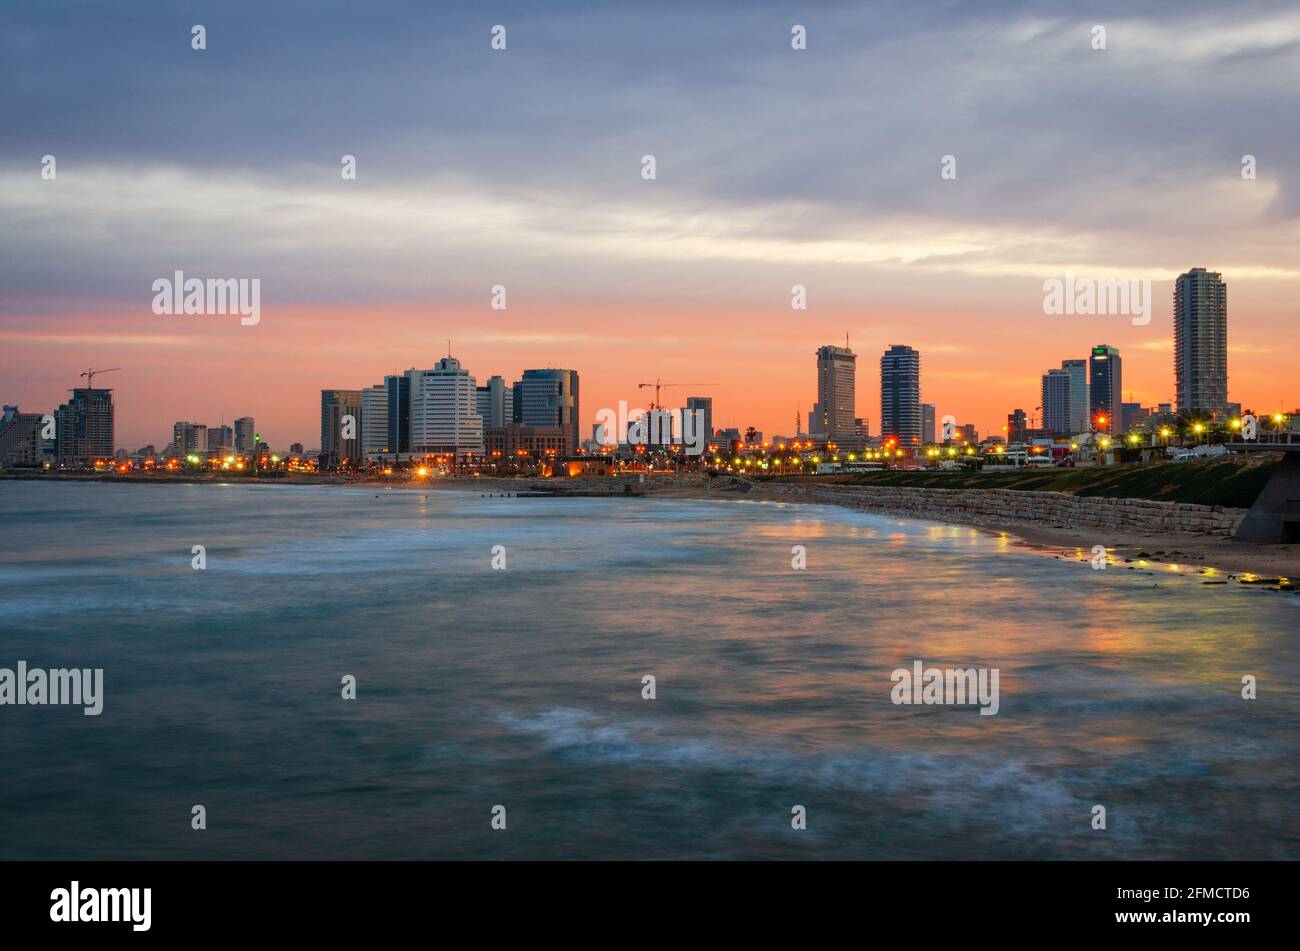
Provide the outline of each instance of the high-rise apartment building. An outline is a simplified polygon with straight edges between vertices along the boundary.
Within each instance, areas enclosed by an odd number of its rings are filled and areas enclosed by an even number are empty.
[[[932,403],[921,403],[922,423],[921,439],[923,444],[932,444],[936,442],[936,406]]]
[[[881,435],[883,439],[895,438],[900,446],[919,446],[921,441],[920,354],[912,348],[904,345],[893,345],[881,357]]]
[[[1179,412],[1197,411],[1222,414],[1228,410],[1227,335],[1227,287],[1219,273],[1200,268],[1193,268],[1176,279],[1174,287],[1173,315],[1176,405]]]

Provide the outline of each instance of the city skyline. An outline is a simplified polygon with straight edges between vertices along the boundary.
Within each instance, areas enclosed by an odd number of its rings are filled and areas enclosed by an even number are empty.
[[[1123,355],[1119,348],[1106,344],[1094,344],[1087,348],[1088,356],[1084,358],[1067,357],[1059,361],[1060,366],[1040,372],[1037,388],[1023,388],[1023,393],[1033,393],[1038,403],[1022,398],[1009,402],[1005,411],[991,422],[969,422],[981,434],[994,435],[1007,430],[1013,406],[1017,404],[1034,406],[1036,418],[1042,418],[1042,427],[1058,433],[1081,432],[1103,415],[1108,420],[1102,428],[1112,432],[1121,432],[1125,411],[1128,406],[1155,408],[1163,403],[1179,410],[1176,388],[1177,375],[1178,333],[1177,323],[1171,320],[1173,337],[1165,344],[1175,361],[1171,391],[1167,396],[1148,401],[1138,397],[1138,391],[1127,385],[1129,377],[1117,378],[1111,396],[1099,396],[1091,381],[1102,366],[1123,365]],[[485,422],[481,430],[486,431],[488,415],[483,413],[488,386],[503,386],[504,378],[498,372],[482,378],[475,393],[471,381],[478,382],[480,375],[450,355],[434,361],[432,369],[421,370],[415,367],[400,373],[383,376],[384,382],[352,390],[316,389],[316,394],[322,400],[326,393],[347,393],[351,402],[351,410],[339,409],[335,415],[341,417],[345,412],[352,411],[358,420],[367,419],[364,425],[367,432],[374,431],[374,413],[362,414],[361,407],[372,397],[386,405],[398,396],[392,390],[397,380],[409,384],[411,380],[433,375],[439,367],[454,365],[455,372],[466,377],[466,385],[471,385],[466,410],[476,421],[481,413]],[[825,391],[829,380],[832,387],[838,386],[841,396],[846,393],[854,406],[840,406],[839,416],[862,422],[872,437],[892,435],[895,424],[886,425],[885,401],[886,393],[883,379],[876,404],[878,422],[873,430],[871,412],[862,413],[863,399],[872,400],[855,392],[853,366],[859,353],[849,346],[823,344],[815,349],[816,371],[814,375],[813,391],[820,394]],[[944,382],[927,373],[920,376],[920,384],[916,389],[916,413],[942,413],[954,415],[964,424],[973,416],[958,406],[935,407],[935,401],[927,398],[930,388],[944,390]],[[1048,377],[1062,374],[1071,377],[1069,385],[1063,384],[1068,410],[1062,410],[1071,422],[1084,423],[1066,429],[1049,426]],[[768,429],[758,426],[743,415],[743,408],[723,420],[714,419],[711,404],[709,415],[715,429],[737,426],[742,430],[752,425],[760,432],[790,436],[795,434],[779,423]],[[379,443],[396,439],[396,431],[388,427],[397,425],[396,417],[390,422],[386,415],[384,422],[386,439],[376,436],[367,440],[366,433],[359,431],[345,456],[356,456],[373,450]],[[569,413],[569,420],[562,425],[570,431],[573,446],[581,443],[585,431],[593,422],[596,409],[589,404],[586,413],[575,416]],[[526,367],[519,372],[520,379],[513,389],[531,376],[548,377],[567,374],[572,377],[575,390],[578,370]],[[115,435],[116,449],[135,448],[147,445],[164,445],[159,439],[123,440],[122,414],[118,411]],[[1224,406],[1253,408],[1258,412],[1287,411],[1296,407],[1286,407],[1281,399],[1276,407],[1270,407],[1266,402],[1253,406],[1247,401],[1232,399],[1233,393],[1229,391]],[[1226,298],[1226,284],[1218,273],[1198,267],[1189,269],[1180,280],[1209,276]],[[900,348],[924,359],[920,351],[906,344],[891,344],[881,352],[882,368]],[[1216,339],[1221,343],[1229,319],[1225,302],[1216,313]],[[322,423],[319,449],[329,455],[334,441],[325,437],[325,410],[323,402],[318,402]],[[267,437],[263,442],[279,446],[301,443],[306,444],[311,441],[296,435],[286,438]],[[1215,366],[1221,376],[1226,376],[1226,366],[1222,359],[1231,349],[1220,345]],[[835,383],[836,377],[831,368],[841,362],[847,369],[847,382]],[[510,401],[512,387],[505,387],[493,399]],[[13,404],[25,413],[33,412],[33,404],[20,402]],[[252,417],[235,417],[234,423],[252,427]],[[808,421],[811,425],[819,410],[817,401],[813,401]],[[635,396],[627,400],[633,405],[643,402],[648,406],[652,401]],[[232,448],[245,445],[251,436],[243,433],[243,438],[231,444]],[[516,423],[524,420],[518,402],[514,411]],[[1079,395],[1086,401],[1086,416],[1079,408]],[[924,432],[924,420],[919,415],[916,424],[919,432]],[[651,384],[641,383],[627,389],[636,391]],[[841,428],[837,435],[845,438],[851,430]],[[208,423],[194,423],[210,430],[217,428]],[[1180,297],[1175,297],[1173,311],[1177,313]],[[114,395],[114,409],[120,411],[120,402]],[[533,426],[539,424],[535,411],[531,417]],[[1103,364],[1099,364],[1103,353],[1110,358]],[[175,421],[166,428],[173,429],[181,423]],[[504,408],[507,419],[511,416],[511,408]],[[1144,347],[1141,352],[1148,353],[1156,348]],[[113,392],[117,387],[103,387],[107,391]],[[1113,328],[1118,325],[1113,322],[1105,326]],[[1175,282],[1175,295],[1180,283]],[[232,428],[223,422],[222,426],[226,429]],[[74,388],[68,388],[67,392],[74,393]],[[477,445],[482,446],[481,435]],[[522,394],[516,394],[517,401]]]

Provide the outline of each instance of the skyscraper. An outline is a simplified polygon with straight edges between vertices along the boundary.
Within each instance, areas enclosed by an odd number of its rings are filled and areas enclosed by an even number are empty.
[[[921,438],[920,354],[912,348],[904,345],[892,345],[881,357],[881,434],[883,438],[896,437],[900,446],[919,446]]]
[[[448,356],[439,360],[431,370],[413,371],[410,375],[410,450],[415,453],[482,453],[484,448],[482,419],[478,412],[475,380],[456,358]]]
[[[387,393],[387,416],[388,434],[387,438],[388,452],[406,454],[410,452],[410,384],[412,375],[417,371],[409,370],[404,374],[386,376],[384,383]]]
[[[69,400],[55,411],[54,455],[60,465],[92,463],[95,459],[111,459],[114,454],[114,410],[111,388],[75,388]]]
[[[1227,341],[1227,287],[1219,273],[1200,268],[1193,268],[1175,280],[1173,308],[1176,402],[1178,412],[1197,411],[1224,413],[1228,407]]]
[[[814,408],[817,415],[815,431],[831,439],[845,438],[854,435],[854,420],[856,415],[855,376],[856,355],[848,347],[821,346],[816,352],[818,385],[818,398]]]
[[[1118,350],[1111,346],[1103,344],[1093,347],[1089,363],[1090,369],[1089,389],[1090,393],[1090,422],[1097,430],[1112,433],[1120,432],[1121,422],[1117,417],[1120,412],[1122,399],[1122,386],[1121,359]]]
[[[388,387],[384,384],[377,384],[362,390],[361,443],[361,456],[366,457],[373,453],[386,453],[390,452],[388,440],[389,429],[388,420]]]
[[[1071,411],[1072,372],[1063,366],[1059,369],[1051,369],[1042,375],[1041,388],[1041,404],[1043,412],[1043,428],[1052,434],[1063,435],[1083,431],[1074,427]]]
[[[362,401],[361,390],[328,389],[321,391],[321,446],[322,466],[339,466],[347,459],[354,464],[360,460]],[[347,417],[351,417],[351,425],[347,427]]]
[[[559,427],[565,431],[567,442],[566,452],[574,452],[580,443],[579,422],[579,377],[577,371],[564,369],[526,369],[513,390],[514,421],[530,427]]]
[[[255,443],[255,428],[254,417],[241,417],[234,420],[234,447],[237,453],[252,453]]]
[[[1090,403],[1088,377],[1088,359],[1069,359],[1062,362],[1061,366],[1070,376],[1069,399],[1069,424],[1060,431],[1064,433],[1079,434],[1087,431],[1089,427]]]

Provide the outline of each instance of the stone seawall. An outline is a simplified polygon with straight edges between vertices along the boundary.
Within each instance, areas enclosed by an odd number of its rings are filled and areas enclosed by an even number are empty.
[[[988,526],[1003,523],[1035,524],[1046,527],[1108,529],[1136,534],[1175,533],[1208,536],[1231,536],[1245,517],[1246,509],[1148,500],[1074,496],[1066,493],[999,489],[957,489],[881,486],[851,486],[802,483],[768,483],[760,489],[765,496],[831,503],[899,515]]]

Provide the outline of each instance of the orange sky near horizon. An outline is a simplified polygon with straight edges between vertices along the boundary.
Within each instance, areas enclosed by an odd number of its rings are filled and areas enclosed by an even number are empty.
[[[1118,317],[1048,317],[1027,307],[1022,315],[984,309],[879,312],[822,308],[793,312],[786,301],[744,311],[672,301],[649,308],[607,300],[595,305],[511,305],[509,310],[388,304],[365,307],[282,306],[264,303],[260,324],[242,327],[236,317],[160,317],[146,311],[60,318],[8,318],[0,332],[1,399],[29,411],[52,411],[87,366],[123,368],[96,381],[115,390],[118,446],[165,445],[178,419],[214,425],[252,414],[263,437],[277,450],[297,441],[312,449],[319,443],[319,391],[324,388],[361,388],[408,367],[428,367],[450,349],[481,383],[495,373],[512,383],[526,367],[568,367],[579,371],[584,435],[602,407],[647,406],[652,396],[636,384],[656,380],[715,385],[666,389],[664,404],[678,407],[688,395],[713,396],[715,426],[757,427],[768,436],[793,434],[796,406],[806,416],[816,396],[814,349],[823,344],[843,344],[845,331],[858,358],[857,410],[879,434],[879,354],[893,343],[911,344],[922,354],[922,399],[986,435],[999,433],[1012,408],[1035,412],[1041,372],[1104,342],[1118,347],[1124,360],[1124,399],[1150,405],[1171,399],[1174,386],[1167,285],[1156,284],[1154,319],[1144,328]],[[1294,380],[1283,373],[1290,317],[1273,292],[1279,285],[1235,283],[1229,274],[1230,397],[1249,408],[1294,410],[1300,402]]]

